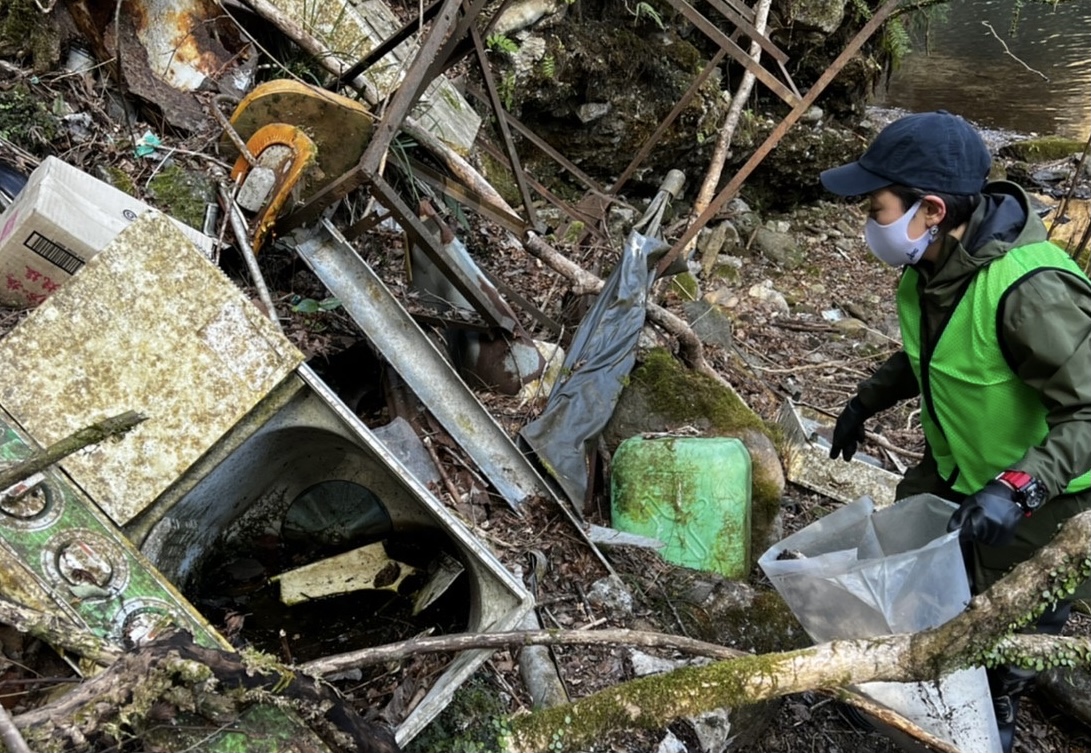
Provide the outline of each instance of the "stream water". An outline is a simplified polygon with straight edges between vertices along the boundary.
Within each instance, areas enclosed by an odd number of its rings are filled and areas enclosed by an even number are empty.
[[[1091,0],[1061,0],[1055,4],[1025,1],[1013,30],[1012,14],[1018,0],[952,0],[925,27],[913,33],[915,47],[891,77],[887,90],[877,98],[876,105],[918,112],[944,108],[964,116],[980,127],[1026,134],[1057,135],[1085,141],[1091,134]]]

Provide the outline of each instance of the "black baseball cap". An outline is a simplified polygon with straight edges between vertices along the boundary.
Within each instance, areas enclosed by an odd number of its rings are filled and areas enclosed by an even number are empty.
[[[893,184],[924,190],[954,195],[970,195],[981,193],[991,167],[991,156],[983,140],[975,128],[959,116],[942,110],[934,112],[911,114],[887,125],[857,161],[824,171],[819,175],[823,186],[833,193],[844,196],[864,195]]]

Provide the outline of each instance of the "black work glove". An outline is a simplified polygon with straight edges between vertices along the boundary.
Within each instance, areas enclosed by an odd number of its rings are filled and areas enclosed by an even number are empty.
[[[961,529],[960,539],[995,546],[1005,545],[1012,540],[1016,527],[1025,516],[1023,508],[1013,500],[1013,489],[999,481],[990,481],[983,489],[966,498],[952,515],[947,526],[948,533]]]
[[[865,408],[859,397],[853,397],[843,410],[836,422],[833,432],[829,457],[835,460],[840,453],[846,461],[850,461],[857,449],[858,445],[865,440],[864,422],[874,414]]]

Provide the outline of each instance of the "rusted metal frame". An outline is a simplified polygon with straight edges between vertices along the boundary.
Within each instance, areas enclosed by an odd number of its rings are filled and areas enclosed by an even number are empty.
[[[589,189],[605,197],[609,196],[608,190],[599,185],[596,181],[581,170],[573,163],[543,140],[536,134],[512,115],[501,108],[502,117],[518,132],[579,180]],[[487,103],[487,96],[475,87],[467,86],[466,92],[481,101]]]
[[[696,27],[722,48],[726,48],[728,53],[785,102],[793,106],[798,103],[799,97],[788,88],[723,32],[685,0],[667,0]]]
[[[427,84],[439,77],[465,54],[460,51],[456,54],[460,47],[466,47],[467,53],[472,45],[467,46],[465,41],[469,38],[470,30],[475,27],[476,20],[487,0],[462,0],[462,15],[447,40],[435,55],[427,69],[424,80]]]
[[[566,214],[572,219],[580,221],[587,228],[600,240],[609,243],[609,238],[595,225],[601,218],[592,217],[569,204],[555,195],[551,191],[528,174],[527,179],[532,188],[548,202]],[[497,160],[503,160],[502,153],[494,146],[487,141],[479,139],[479,146]],[[605,201],[611,201],[610,197],[596,193],[595,195],[600,197]]]
[[[868,40],[898,7],[902,0],[887,0],[853,38],[793,109],[774,129],[762,144],[679,239],[657,265],[657,274],[661,275],[673,261],[681,255],[688,245],[729,200],[736,195],[744,182],[783,137],[791,126],[795,124]]]
[[[478,193],[459,182],[437,172],[418,160],[409,157],[409,164],[413,177],[425,183],[432,188],[480,213],[521,238],[528,229],[527,223],[516,215],[506,212],[485,199]]]
[[[393,215],[388,209],[385,213],[375,212],[366,215],[350,225],[348,229],[343,233],[347,240],[352,240],[367,232],[377,226],[386,219]]]
[[[419,30],[422,24],[431,20],[440,9],[443,0],[435,0],[425,8],[422,13],[405,24],[397,31],[338,77],[332,87],[326,87],[332,90],[344,86],[350,86],[352,81]]]
[[[786,62],[789,58],[787,54],[781,50],[767,37],[756,29],[754,25],[739,15],[735,10],[722,0],[705,0],[708,4],[726,18],[753,41],[757,42],[768,55],[780,64]]]
[[[553,334],[560,336],[563,331],[563,326],[546,314],[531,301],[514,288],[501,280],[494,274],[483,268],[482,272],[491,284],[507,299],[513,300],[525,313]]]
[[[298,209],[283,219],[280,224],[283,230],[289,230],[314,220],[323,210],[361,186],[372,176],[377,176],[382,159],[409,112],[417,101],[426,82],[424,75],[457,18],[461,0],[444,0],[442,8],[430,28],[415,59],[406,72],[405,76],[381,119],[375,128],[370,141],[356,167],[334,180],[317,192]]]
[[[629,164],[615,182],[609,189],[611,193],[618,193],[642,162],[658,144],[664,134],[690,102],[715,68],[722,61],[727,51],[721,48],[694,80],[686,92],[649,138],[645,142]]]
[[[756,19],[756,13],[754,9],[736,0],[726,0],[727,4],[737,13],[746,19],[751,24],[755,23]]]
[[[503,107],[487,57],[482,39],[475,26],[471,25],[470,32],[490,103],[497,121],[509,163],[521,196],[528,223],[538,234],[543,232],[541,224],[536,214],[518,154],[511,136],[507,121],[503,114]]]
[[[505,302],[493,299],[467,276],[459,266],[451,262],[443,246],[417,215],[402,199],[395,189],[381,175],[373,175],[368,181],[368,189],[373,196],[394,215],[401,226],[417,243],[428,258],[439,267],[444,274],[467,299],[486,322],[510,332],[516,330],[520,325]]]

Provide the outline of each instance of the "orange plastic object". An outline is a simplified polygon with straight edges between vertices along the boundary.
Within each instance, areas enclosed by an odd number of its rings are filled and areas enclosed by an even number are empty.
[[[259,84],[237,105],[229,122],[243,140],[247,141],[263,127],[273,123],[285,123],[302,128],[318,148],[318,156],[301,189],[301,197],[304,201],[331,181],[339,177],[358,164],[374,128],[375,118],[365,105],[341,95],[289,79],[280,79]],[[232,141],[225,135],[220,144],[227,154],[234,154],[236,150]]]
[[[251,242],[255,253],[261,248],[268,237],[281,210],[316,158],[317,149],[314,143],[300,128],[282,123],[273,123],[262,127],[247,140],[247,147],[260,166],[270,168],[274,172],[276,179],[267,201],[259,212],[253,227]],[[244,157],[240,156],[236,161],[231,172],[232,181],[244,178],[252,168]],[[271,147],[283,147],[278,150]]]

